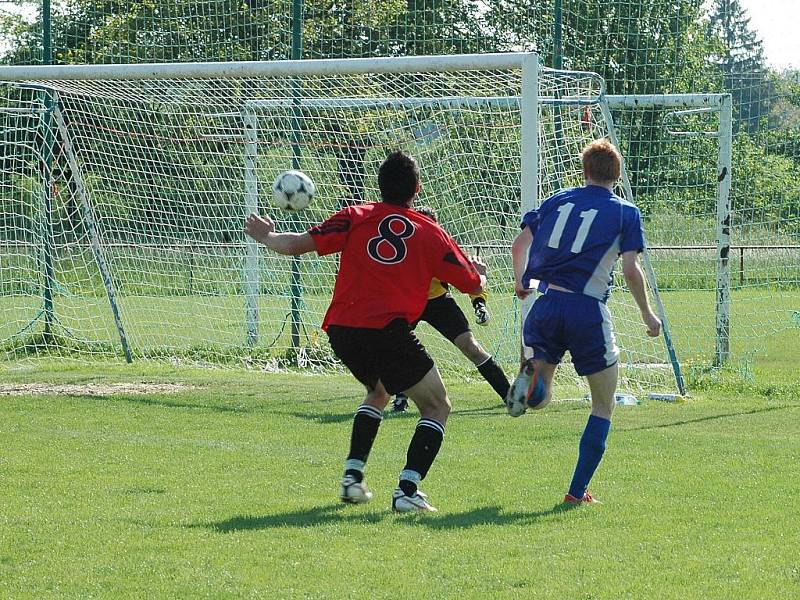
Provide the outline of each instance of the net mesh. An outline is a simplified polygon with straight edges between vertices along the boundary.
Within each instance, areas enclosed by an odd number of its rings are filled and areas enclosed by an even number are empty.
[[[3,234],[13,260],[4,264],[1,339],[8,356],[22,353],[37,320],[49,323],[55,335],[37,337],[40,344],[72,356],[121,355],[122,331],[133,358],[160,357],[175,362],[205,360],[223,364],[331,366],[334,360],[318,327],[330,296],[336,268],[336,258],[308,256],[300,260],[260,251],[257,272],[248,271],[248,242],[242,232],[243,218],[252,207],[276,215],[279,230],[303,231],[349,203],[378,199],[376,170],[390,148],[403,148],[416,156],[421,166],[424,187],[418,203],[433,206],[442,224],[468,252],[479,254],[489,265],[491,326],[476,332],[483,346],[510,366],[518,360],[519,307],[514,302],[508,244],[518,230],[521,141],[521,71],[470,71],[451,73],[408,73],[227,79],[116,81],[49,81],[3,86],[4,134],[14,149],[5,190],[16,206]],[[595,75],[544,71],[541,78],[540,127],[541,195],[580,182],[579,151],[586,142],[609,131],[596,106],[601,82]],[[675,389],[662,341],[645,339],[628,293],[621,289],[612,296],[627,385],[634,389]],[[318,192],[311,207],[297,214],[271,210],[269,184],[279,171],[298,166],[316,181]],[[457,349],[422,323],[419,333],[445,370],[471,371]],[[255,317],[248,310],[248,288],[257,282],[257,338],[247,335]],[[44,308],[47,252],[51,255],[53,310]],[[120,322],[114,320],[108,292],[112,290]],[[467,297],[458,296],[466,315],[473,314]]]
[[[496,0],[441,0],[330,2],[325,0],[165,1],[122,3],[87,0],[52,0],[49,17],[52,35],[48,45],[43,35],[43,3],[33,0],[0,0],[0,63],[9,64],[127,63],[358,57],[536,50],[546,66],[595,71],[604,78],[609,94],[726,92],[733,97],[734,141],[730,262],[732,271],[731,352],[737,358],[763,357],[762,347],[791,346],[800,306],[800,186],[800,82],[797,69],[769,65],[740,2],[724,0],[617,0],[601,3],[585,0],[547,0],[531,3]],[[633,184],[634,198],[645,214],[652,255],[673,320],[679,355],[708,362],[713,359],[716,266],[713,191],[713,140],[671,138],[664,129],[669,110],[613,110]],[[712,116],[679,119],[681,125],[704,127]],[[350,162],[357,163],[361,150],[356,150]],[[10,216],[14,210],[4,205],[2,212]]]

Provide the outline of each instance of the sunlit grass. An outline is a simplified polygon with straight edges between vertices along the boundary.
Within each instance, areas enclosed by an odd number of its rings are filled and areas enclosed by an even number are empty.
[[[735,369],[699,373],[691,400],[678,404],[650,402],[617,410],[607,453],[591,489],[605,504],[568,511],[559,506],[574,464],[577,444],[588,410],[583,402],[558,402],[541,413],[510,419],[485,384],[448,380],[453,409],[442,451],[424,486],[441,513],[419,517],[392,515],[388,504],[416,419],[415,411],[385,419],[368,465],[368,480],[377,497],[369,506],[340,506],[336,496],[353,413],[363,392],[349,376],[182,369],[143,362],[133,367],[101,362],[90,367],[52,362],[7,364],[0,368],[0,379],[7,383],[170,382],[194,386],[176,394],[0,396],[0,479],[3,491],[0,531],[0,596],[17,598],[66,597],[150,597],[399,598],[564,598],[759,598],[790,594],[800,586],[800,564],[794,551],[800,538],[790,506],[800,469],[800,388],[793,371],[772,371],[752,382]]]

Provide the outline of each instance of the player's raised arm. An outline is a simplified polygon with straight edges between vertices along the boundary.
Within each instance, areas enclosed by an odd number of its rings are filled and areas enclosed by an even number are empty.
[[[260,216],[252,214],[246,219],[244,231],[247,235],[275,252],[285,255],[298,255],[317,250],[312,236],[308,232],[302,233],[287,232],[279,233],[275,232],[275,223],[269,215]]]

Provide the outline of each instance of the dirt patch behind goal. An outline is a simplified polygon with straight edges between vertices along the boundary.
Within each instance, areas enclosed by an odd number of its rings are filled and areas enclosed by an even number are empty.
[[[43,395],[53,395],[108,396],[118,394],[166,394],[175,393],[198,388],[190,385],[167,383],[104,383],[70,384],[26,383],[11,384],[0,383],[0,396]]]

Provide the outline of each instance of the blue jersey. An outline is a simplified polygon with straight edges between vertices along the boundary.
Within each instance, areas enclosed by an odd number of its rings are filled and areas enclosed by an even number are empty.
[[[621,253],[629,251],[643,252],[645,245],[640,213],[637,207],[615,195],[604,187],[590,185],[563,190],[546,200],[538,209],[528,212],[523,218],[522,226],[529,228],[533,236],[526,269],[521,281],[529,287],[531,278],[590,296],[605,302],[609,294],[615,262]]]

